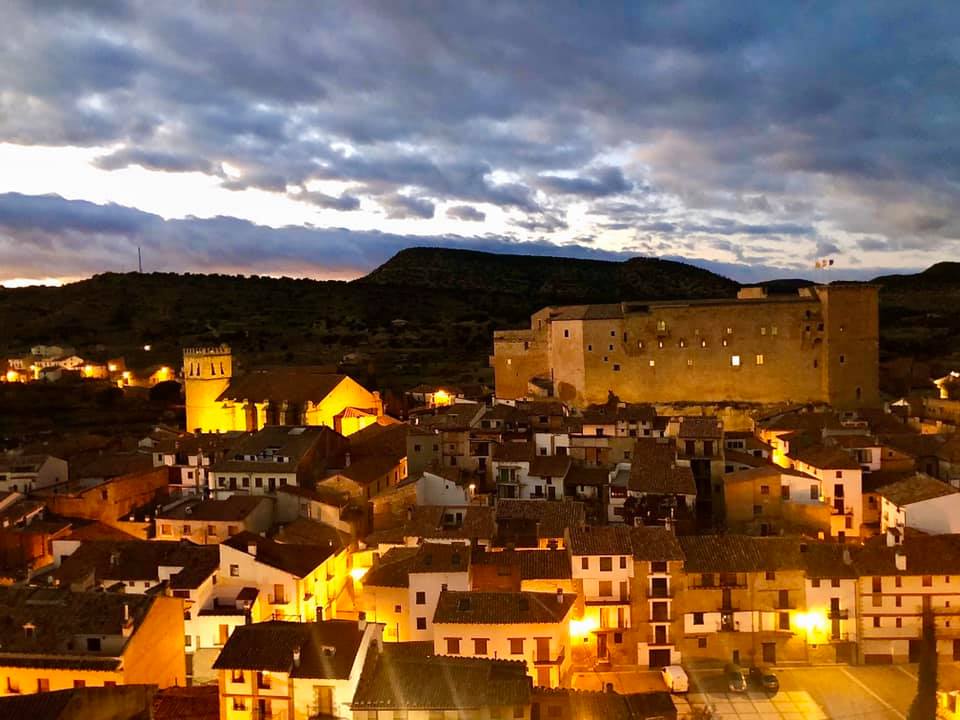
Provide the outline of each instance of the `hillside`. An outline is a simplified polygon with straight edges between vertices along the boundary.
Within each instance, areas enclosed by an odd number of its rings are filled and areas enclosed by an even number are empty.
[[[739,284],[708,271],[682,263],[638,257],[624,263],[416,248],[401,252],[368,275],[353,282],[195,274],[105,274],[59,288],[0,289],[0,357],[18,354],[39,343],[70,344],[86,357],[124,356],[133,367],[164,363],[179,367],[181,346],[216,340],[232,344],[242,363],[340,363],[362,380],[386,389],[401,389],[428,379],[471,381],[490,378],[487,362],[494,328],[523,326],[531,312],[548,304],[668,298],[733,296]],[[885,360],[909,364],[908,372],[928,377],[929,366],[917,366],[914,360],[937,361],[960,352],[960,275],[956,263],[941,263],[917,275],[881,277],[881,347]],[[805,281],[785,280],[768,283],[773,291],[793,290]]]

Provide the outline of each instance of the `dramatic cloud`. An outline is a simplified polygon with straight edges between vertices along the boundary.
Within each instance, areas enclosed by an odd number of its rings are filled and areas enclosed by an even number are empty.
[[[590,245],[592,252],[654,252],[719,263],[753,263],[809,272],[814,256],[836,255],[838,266],[916,266],[960,254],[960,57],[956,48],[960,17],[951,3],[847,2],[706,5],[698,0],[596,7],[580,3],[496,3],[468,1],[415,8],[403,3],[249,3],[225,6],[128,0],[84,3],[11,1],[0,6],[0,142],[26,147],[91,147],[93,167],[104,176],[140,178],[138,207],[157,208],[147,201],[163,178],[202,174],[219,192],[265,192],[316,216],[316,226],[346,224],[379,248],[479,233],[557,248]],[[68,247],[83,232],[102,239],[74,253],[74,274],[95,270],[115,232],[78,227],[92,211],[101,223],[130,223],[132,208],[111,207],[107,218],[85,206],[71,206],[55,230],[41,213],[6,223],[9,243],[44,240],[51,247]],[[292,226],[276,229],[276,218],[257,224],[257,243],[244,244],[243,233],[214,244],[218,261],[253,269],[266,249],[288,261],[322,262]],[[202,221],[183,218],[156,225],[172,242]],[[27,192],[61,192],[55,167],[43,186]],[[6,167],[0,175],[15,190],[18,169]],[[319,232],[296,220],[310,237]]]

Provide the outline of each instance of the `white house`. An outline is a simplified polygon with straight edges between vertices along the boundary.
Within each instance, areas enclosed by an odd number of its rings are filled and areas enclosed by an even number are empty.
[[[4,454],[0,456],[0,491],[5,492],[11,491],[16,492],[28,493],[34,490],[58,484],[68,480],[68,465],[66,461],[49,455],[26,455]]]
[[[960,532],[960,490],[948,484],[922,473],[917,473],[907,478],[878,488],[876,492],[881,498],[880,514],[881,518],[881,533],[886,533],[888,529],[897,529],[901,538],[906,527],[933,535]]]
[[[423,543],[410,566],[409,573],[408,601],[410,629],[409,638],[415,641],[433,641],[433,617],[441,593],[445,590],[468,591],[469,585],[470,547],[462,543]]]

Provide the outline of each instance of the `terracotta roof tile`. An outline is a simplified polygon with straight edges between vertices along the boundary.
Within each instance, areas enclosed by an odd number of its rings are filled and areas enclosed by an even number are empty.
[[[546,624],[563,622],[577,600],[576,594],[525,592],[502,592],[456,591],[445,590],[441,592],[433,618],[433,623],[468,624]]]

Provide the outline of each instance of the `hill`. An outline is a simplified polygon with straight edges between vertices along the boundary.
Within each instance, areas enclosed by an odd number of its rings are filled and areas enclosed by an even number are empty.
[[[548,304],[654,299],[732,297],[739,286],[736,282],[689,264],[639,257],[621,263],[536,256],[504,255],[445,249],[415,248],[403,251],[365,277],[351,282],[193,274],[105,274],[58,288],[38,287],[0,290],[0,357],[12,356],[40,343],[69,344],[88,357],[124,356],[133,367],[163,363],[179,367],[181,347],[215,340],[230,343],[244,363],[338,363],[362,380],[378,387],[401,389],[431,378],[466,382],[490,377],[487,365],[493,329],[523,326],[532,312]],[[912,362],[910,372],[928,378],[929,367],[915,368],[914,360],[935,361],[960,353],[960,274],[957,263],[942,263],[916,275],[877,278],[881,287],[881,348],[886,361]],[[769,282],[772,291],[789,291],[807,283],[799,279]]]
[[[353,283],[357,285],[373,285],[514,295],[529,300],[525,305],[531,309],[557,303],[616,302],[625,299],[673,299],[687,297],[721,297],[734,295],[740,284],[706,270],[681,262],[639,257],[620,262],[523,255],[510,255],[451,249],[411,248],[400,252],[386,263]]]

